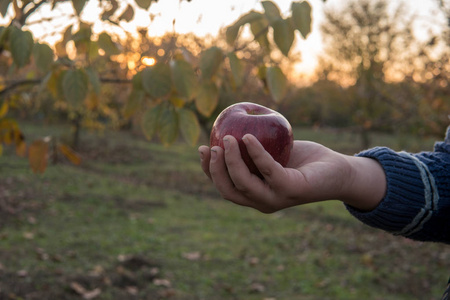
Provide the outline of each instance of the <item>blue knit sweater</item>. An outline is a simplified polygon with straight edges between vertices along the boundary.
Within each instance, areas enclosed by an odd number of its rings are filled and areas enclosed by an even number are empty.
[[[423,152],[416,154],[404,152],[397,152],[385,147],[377,147],[357,154],[357,156],[369,157],[377,160],[382,166],[385,172],[387,180],[387,191],[383,200],[374,210],[367,212],[362,212],[350,206],[346,207],[352,215],[368,225],[379,228],[397,235],[401,235],[415,240],[441,242],[450,244],[450,126],[448,127],[445,141],[436,143],[433,152]]]

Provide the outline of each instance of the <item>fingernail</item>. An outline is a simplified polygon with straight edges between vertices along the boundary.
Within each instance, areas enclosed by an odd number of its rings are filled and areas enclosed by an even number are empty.
[[[223,142],[225,150],[228,150],[229,148],[229,143],[230,145],[228,137],[224,137]]]
[[[244,135],[242,139],[245,144],[248,144],[249,142],[248,135]]]
[[[211,162],[215,162],[217,159],[217,154],[216,150],[212,149],[211,150]]]

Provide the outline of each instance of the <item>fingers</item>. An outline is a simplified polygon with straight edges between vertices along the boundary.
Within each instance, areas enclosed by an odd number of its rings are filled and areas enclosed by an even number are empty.
[[[284,206],[291,206],[285,205],[279,200],[285,196],[286,186],[293,178],[288,173],[289,169],[284,169],[279,163],[275,161],[254,136],[250,135],[246,135],[243,139],[249,153],[255,164],[263,175],[265,180],[262,180],[257,176],[251,173],[242,158],[239,147],[238,141],[232,136],[225,136],[224,143],[225,150],[217,146],[210,149],[206,146],[199,147],[199,153],[203,170],[213,182],[216,188],[224,199],[228,200],[240,205],[252,207],[266,213],[274,212]]]
[[[200,157],[201,165],[202,169],[207,176],[211,179],[211,175],[209,170],[209,166],[211,157],[211,152],[209,147],[204,145],[203,145],[198,148],[199,155]]]
[[[279,203],[277,203],[276,190],[266,181],[261,180],[259,177],[251,173],[241,157],[237,140],[231,136],[226,136],[224,140],[225,150],[225,160],[229,176],[234,185],[234,193],[232,195],[236,199],[227,199],[239,204],[255,208],[265,213],[270,213],[278,210]],[[253,156],[258,160],[264,161],[264,163],[257,162],[263,167],[263,171],[267,169],[273,170],[268,165],[273,164],[280,169],[284,168],[276,162],[270,157],[272,161],[268,161],[268,154],[254,136],[248,136],[252,139],[256,140],[256,148],[253,144],[249,143]],[[278,170],[272,174],[279,174],[281,170]],[[279,181],[283,182],[283,178]]]
[[[216,188],[220,193],[223,198],[242,205],[247,205],[245,197],[242,194],[236,187],[230,176],[227,165],[225,161],[225,157],[224,150],[220,147],[216,146],[211,148],[211,158],[209,166],[209,171],[213,182]],[[237,153],[233,153],[234,156],[240,156],[239,149]]]
[[[274,160],[272,156],[268,153],[257,139],[252,135],[248,134],[243,137],[243,140],[247,148],[248,153],[259,170],[264,177],[265,181],[274,189],[280,188],[280,185],[284,185],[286,178],[286,171],[284,167]]]
[[[249,169],[243,160],[240,152],[239,145],[236,139],[232,136],[227,136],[224,138],[225,154],[225,160],[231,180],[232,180],[236,188],[244,194],[248,192],[252,184],[252,181],[256,178],[252,178],[254,175],[250,173]]]

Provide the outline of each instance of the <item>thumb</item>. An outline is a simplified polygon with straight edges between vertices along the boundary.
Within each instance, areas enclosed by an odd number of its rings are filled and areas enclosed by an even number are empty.
[[[246,134],[242,139],[252,160],[267,182],[273,181],[274,178],[282,178],[284,173],[284,168],[277,162],[274,159],[264,148],[261,144],[256,137],[250,134]]]

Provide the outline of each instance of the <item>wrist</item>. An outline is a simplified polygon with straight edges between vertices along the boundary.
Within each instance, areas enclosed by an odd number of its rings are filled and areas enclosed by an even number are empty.
[[[344,194],[341,200],[345,203],[353,207],[362,211],[370,211],[376,208],[385,196],[387,184],[386,183],[386,175],[381,165],[375,159],[364,157],[346,156],[348,163],[349,172],[348,170],[349,177],[345,185]]]

